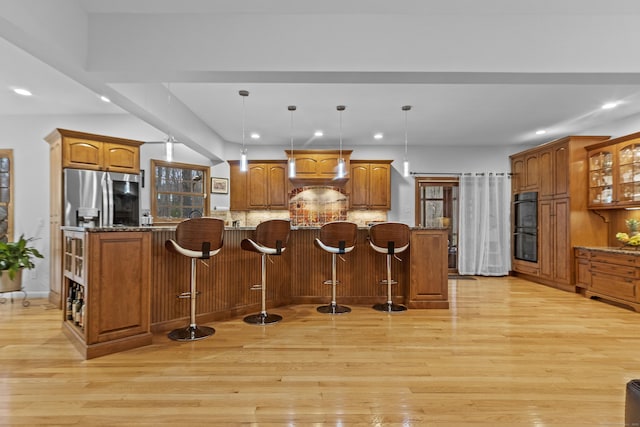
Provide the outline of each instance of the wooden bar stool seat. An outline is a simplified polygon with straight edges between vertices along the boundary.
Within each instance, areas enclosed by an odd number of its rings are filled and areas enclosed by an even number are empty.
[[[247,316],[243,319],[246,323],[258,325],[265,325],[279,322],[283,317],[279,315],[266,313],[266,259],[267,255],[278,256],[286,249],[290,232],[290,220],[276,220],[263,221],[257,227],[254,234],[254,239],[243,239],[240,247],[244,250],[254,252],[261,255],[261,311],[260,313]]]
[[[337,271],[336,264],[337,256],[351,252],[355,248],[357,236],[357,224],[351,222],[341,221],[325,223],[321,228],[319,238],[315,238],[315,245],[319,248],[331,254],[332,254],[332,279],[324,282],[326,284],[331,284],[332,288],[332,296],[331,303],[317,308],[318,312],[329,314],[340,314],[347,313],[351,311],[350,307],[338,305],[336,301]]]
[[[392,279],[392,258],[400,259],[395,255],[404,251],[409,247],[410,239],[410,229],[406,224],[394,222],[385,222],[371,226],[369,232],[370,245],[376,252],[386,254],[387,279],[379,282],[387,286],[387,299],[386,303],[375,304],[373,308],[379,311],[392,312],[406,311],[407,309],[404,305],[393,304],[392,297],[391,286],[398,283]]]
[[[180,294],[178,298],[190,298],[190,324],[185,328],[179,328],[172,331],[168,334],[169,339],[180,341],[192,341],[205,338],[215,333],[214,328],[196,325],[196,299],[197,295],[196,284],[196,260],[200,260],[208,266],[204,261],[217,254],[223,246],[224,220],[212,218],[193,218],[180,222],[176,229],[176,237],[165,242],[166,249],[174,253],[190,258],[191,264],[190,291]]]

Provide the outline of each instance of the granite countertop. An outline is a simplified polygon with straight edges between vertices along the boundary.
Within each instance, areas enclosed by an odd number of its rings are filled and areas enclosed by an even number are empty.
[[[640,256],[640,246],[638,249],[634,249],[628,246],[614,247],[593,247],[579,246],[575,246],[575,248],[580,249],[612,253],[617,253],[627,255],[631,255]]]

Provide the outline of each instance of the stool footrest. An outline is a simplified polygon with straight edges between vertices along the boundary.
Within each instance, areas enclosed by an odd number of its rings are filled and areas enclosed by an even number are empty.
[[[191,298],[191,292],[184,292],[176,296],[178,297],[176,298],[185,299]],[[200,294],[200,292],[198,291],[196,291],[196,296]]]

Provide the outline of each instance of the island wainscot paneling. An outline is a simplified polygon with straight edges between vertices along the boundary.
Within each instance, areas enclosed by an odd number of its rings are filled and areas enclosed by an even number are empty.
[[[240,245],[242,239],[252,237],[253,229],[225,229],[223,249],[208,261],[197,263],[197,284],[199,292],[197,303],[197,323],[205,323],[240,316],[260,310],[260,291],[250,289],[252,285],[260,283],[260,257],[254,253],[241,250]],[[288,246],[282,255],[271,257],[272,261],[267,264],[267,307],[271,308],[290,304],[325,304],[330,301],[331,287],[323,283],[331,277],[331,255],[315,247],[314,240],[319,235],[319,227],[292,230]],[[406,304],[411,308],[448,308],[446,265],[446,230],[434,229],[414,229],[412,233],[412,245],[430,252],[406,251],[398,255],[399,260],[393,259],[393,278],[399,282],[393,288],[394,302]],[[189,289],[189,260],[167,251],[164,245],[166,240],[174,237],[176,231],[168,229],[153,229],[152,257],[151,325],[154,332],[165,331],[188,323],[189,305],[187,300],[176,297]],[[356,249],[343,257],[345,261],[338,260],[337,267],[338,280],[337,299],[341,304],[368,305],[386,301],[386,287],[378,282],[386,276],[385,255],[377,253],[370,248],[367,228],[360,228],[358,232]],[[411,283],[428,291],[411,289]],[[440,263],[444,268],[436,268]]]

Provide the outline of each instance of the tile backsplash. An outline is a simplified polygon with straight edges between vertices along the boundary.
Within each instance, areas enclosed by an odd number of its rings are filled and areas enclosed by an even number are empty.
[[[344,221],[347,219],[348,199],[343,189],[338,187],[322,186],[305,186],[294,189],[290,195],[289,204],[289,213],[292,226],[319,226],[327,222],[336,221]]]
[[[306,186],[294,189],[290,195],[289,204],[289,210],[220,211],[212,211],[211,216],[223,219],[229,227],[237,220],[240,227],[253,227],[264,221],[271,219],[291,219],[291,226],[320,226],[327,222],[334,221],[350,221],[364,227],[371,222],[387,221],[387,211],[359,210],[348,210],[348,197],[342,188],[329,186]]]

